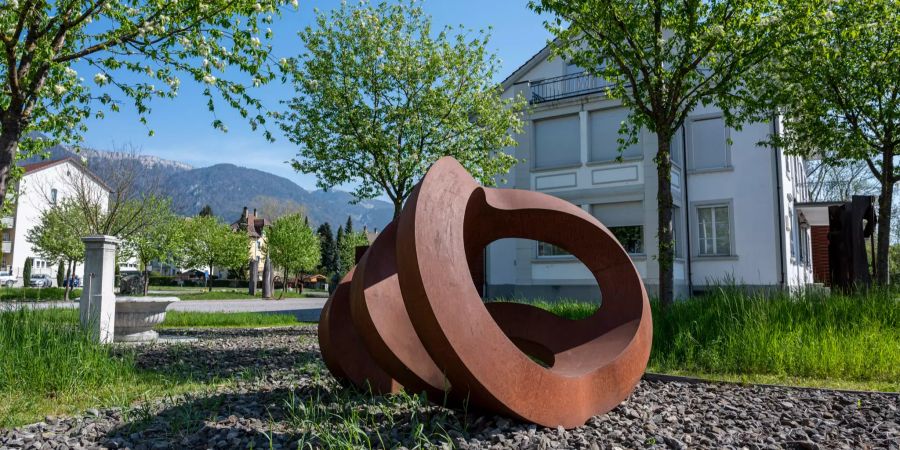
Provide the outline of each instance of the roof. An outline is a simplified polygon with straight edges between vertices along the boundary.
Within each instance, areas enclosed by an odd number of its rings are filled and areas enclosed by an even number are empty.
[[[519,82],[522,76],[550,56],[551,56],[552,50],[551,46],[555,41],[548,43],[540,50],[515,70],[501,82],[503,90],[509,89],[510,87]]]
[[[34,163],[22,165],[22,170],[23,168],[26,176],[43,170],[52,167],[69,162],[73,163],[76,167],[98,184],[109,192],[114,191],[102,179],[91,171],[79,160],[73,157],[66,157],[58,159],[42,161]]]

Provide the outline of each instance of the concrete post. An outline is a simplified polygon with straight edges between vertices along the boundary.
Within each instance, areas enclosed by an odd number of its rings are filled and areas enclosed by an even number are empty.
[[[114,286],[116,249],[120,241],[114,237],[102,235],[93,235],[82,238],[85,245],[84,281],[80,303],[80,318],[82,327],[91,331],[95,339],[102,343],[112,343],[114,338],[115,301]]]

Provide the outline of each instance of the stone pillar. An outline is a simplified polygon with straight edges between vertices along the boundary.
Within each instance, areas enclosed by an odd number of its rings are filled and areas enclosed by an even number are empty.
[[[82,327],[91,331],[95,339],[102,343],[112,343],[114,338],[115,301],[114,286],[116,249],[120,241],[114,237],[102,235],[93,235],[82,238],[85,245],[85,253],[84,276],[82,292],[80,303],[80,318]]]
[[[262,293],[262,297],[265,299],[271,299],[273,294],[274,287],[273,270],[272,264],[270,258],[266,255],[266,259],[263,272]]]
[[[248,291],[249,295],[254,296],[256,292],[257,288],[258,276],[258,272],[259,258],[255,257],[250,259],[249,266],[249,276]]]

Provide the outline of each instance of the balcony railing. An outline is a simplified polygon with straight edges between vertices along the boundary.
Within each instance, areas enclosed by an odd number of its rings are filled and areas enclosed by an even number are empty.
[[[2,228],[13,228],[14,224],[14,218],[10,216],[6,217],[0,218],[0,226],[2,226]]]
[[[600,92],[612,84],[605,80],[591,75],[584,72],[546,79],[531,83],[531,103],[533,104],[562,99],[594,93]]]
[[[12,249],[12,242],[10,241],[3,241],[2,244],[2,252],[3,254],[7,254],[11,253]]]

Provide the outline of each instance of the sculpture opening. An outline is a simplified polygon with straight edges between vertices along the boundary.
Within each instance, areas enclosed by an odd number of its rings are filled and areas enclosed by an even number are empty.
[[[371,386],[381,394],[401,389],[427,393],[430,399],[468,399],[479,407],[541,425],[576,427],[592,416],[609,411],[630,394],[646,368],[652,337],[650,309],[643,283],[625,250],[601,223],[580,208],[560,199],[536,192],[481,187],[453,158],[444,158],[435,163],[413,192],[399,218],[387,227],[336,291],[323,311],[320,334],[323,355],[332,373],[360,387]],[[587,266],[602,289],[604,300],[595,314],[584,320],[568,320],[531,305],[501,302],[484,304],[472,277],[471,267],[480,263],[485,245],[500,238],[523,238],[548,242],[572,253]],[[352,341],[358,344],[359,350],[346,350]]]

